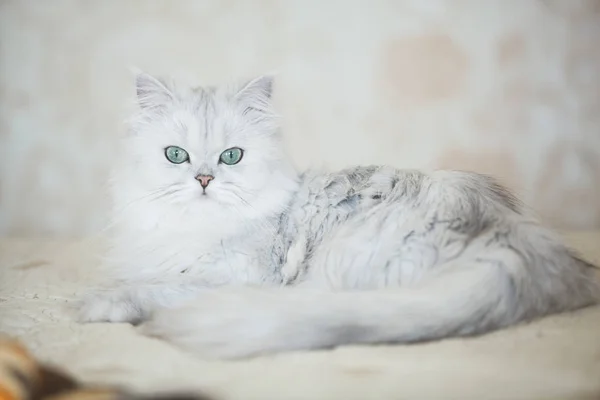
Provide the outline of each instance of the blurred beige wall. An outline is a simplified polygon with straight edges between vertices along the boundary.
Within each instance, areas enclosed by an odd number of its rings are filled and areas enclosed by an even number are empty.
[[[600,1],[556,0],[353,0],[278,0],[150,1],[134,0],[72,1],[3,1],[0,8],[0,234],[86,234],[96,232],[105,222],[104,184],[118,134],[131,104],[133,90],[129,68],[135,66],[154,74],[171,74],[206,84],[271,71],[278,71],[277,98],[292,155],[300,167],[312,164],[338,167],[359,163],[389,163],[399,167],[468,169],[497,175],[550,223],[563,227],[579,228],[600,227]]]

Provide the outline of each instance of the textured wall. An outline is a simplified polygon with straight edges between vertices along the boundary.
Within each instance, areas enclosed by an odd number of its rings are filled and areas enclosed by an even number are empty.
[[[497,175],[553,225],[600,228],[600,1],[556,0],[397,0],[334,0],[94,1],[1,1],[0,8],[0,233],[22,234],[39,233],[77,234],[93,232],[103,225],[106,205],[103,184],[113,156],[112,152],[132,98],[130,65],[158,74],[170,73],[206,84],[268,71],[279,71],[277,97],[285,123],[292,155],[301,167],[313,163],[337,167],[355,163],[389,163],[401,167],[470,169]]]

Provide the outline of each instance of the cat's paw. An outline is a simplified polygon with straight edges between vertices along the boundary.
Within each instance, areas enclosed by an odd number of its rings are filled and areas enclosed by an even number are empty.
[[[311,327],[304,326],[297,316],[303,316],[302,312],[294,313],[294,306],[270,291],[246,290],[214,290],[204,292],[188,305],[178,308],[157,310],[149,319],[137,328],[141,334],[166,340],[185,350],[190,351],[203,358],[232,359],[306,348],[310,346],[311,340],[309,332]]]
[[[143,318],[143,310],[125,295],[112,292],[98,292],[86,296],[79,304],[77,311],[77,320],[82,323],[93,322],[129,322],[135,324],[140,322]]]
[[[296,240],[289,249],[286,256],[286,262],[281,269],[281,272],[284,284],[288,284],[299,278],[299,276],[303,271],[302,267],[306,257],[307,241],[306,237],[303,233],[302,235],[298,235]]]

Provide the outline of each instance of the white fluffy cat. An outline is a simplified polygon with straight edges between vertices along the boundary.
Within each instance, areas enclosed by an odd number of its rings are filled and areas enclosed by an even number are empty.
[[[134,118],[112,181],[112,192],[115,205],[113,242],[106,264],[107,286],[86,298],[79,312],[82,321],[120,321],[143,322],[138,329],[149,335],[161,337],[205,357],[239,357],[283,351],[332,347],[346,344],[412,342],[455,336],[479,334],[552,313],[571,310],[598,302],[600,294],[591,266],[570,252],[556,235],[538,224],[509,192],[487,177],[472,173],[441,171],[429,174],[386,167],[358,167],[333,173],[314,171],[297,174],[281,147],[277,120],[271,106],[272,78],[262,76],[243,85],[203,88],[179,87],[142,73],[136,80],[140,111]]]

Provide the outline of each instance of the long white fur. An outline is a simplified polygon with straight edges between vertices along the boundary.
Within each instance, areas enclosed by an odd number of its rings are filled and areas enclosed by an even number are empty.
[[[591,265],[570,252],[556,235],[536,222],[511,194],[490,178],[469,172],[440,171],[429,174],[386,167],[358,167],[336,172],[307,171],[298,175],[283,150],[276,117],[271,106],[272,77],[259,77],[243,84],[209,88],[181,88],[145,74],[136,77],[140,111],[133,119],[111,182],[114,207],[112,244],[105,266],[107,284],[85,299],[80,310],[81,321],[144,321],[139,329],[146,334],[161,337],[205,357],[242,357],[274,352],[332,347],[346,344],[412,342],[483,333],[549,314],[574,309],[598,302],[600,293]],[[164,148],[175,144],[190,153],[190,163],[172,164],[164,157]],[[245,149],[241,163],[231,166],[218,163],[220,153],[231,146]],[[205,195],[195,178],[198,173],[214,175]]]

